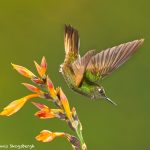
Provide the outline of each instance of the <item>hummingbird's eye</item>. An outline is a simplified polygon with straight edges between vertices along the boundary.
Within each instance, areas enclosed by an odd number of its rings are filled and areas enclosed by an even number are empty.
[[[105,96],[105,92],[103,88],[98,88],[98,91],[101,96]]]
[[[100,89],[98,89],[99,93],[103,94],[101,93],[103,93],[103,89],[98,88]]]

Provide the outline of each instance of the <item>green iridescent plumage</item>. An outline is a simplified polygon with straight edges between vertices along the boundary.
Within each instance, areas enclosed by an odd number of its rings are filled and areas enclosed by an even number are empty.
[[[65,53],[66,53],[64,62],[61,66],[60,71],[64,77],[69,87],[75,91],[92,99],[97,99],[102,98],[107,100],[114,104],[106,95],[104,89],[101,85],[101,83],[102,79],[110,74],[125,62],[135,53],[139,46],[143,43],[143,39],[133,41],[109,48],[100,52],[96,52],[95,50],[91,50],[87,52],[84,56],[81,57],[79,53],[79,42],[80,44],[78,31],[71,26],[66,24],[65,29],[64,37]]]

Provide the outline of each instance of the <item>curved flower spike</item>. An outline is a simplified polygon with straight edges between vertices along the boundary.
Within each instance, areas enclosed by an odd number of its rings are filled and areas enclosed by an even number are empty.
[[[58,93],[60,97],[60,100],[63,106],[65,112],[69,120],[72,120],[72,115],[69,104],[67,98],[63,92],[61,88],[59,88],[59,93]]]
[[[50,142],[57,137],[64,136],[65,136],[65,133],[63,132],[53,132],[46,130],[42,130],[44,131],[41,131],[39,135],[35,137],[37,141],[46,142]]]
[[[2,112],[0,114],[2,116],[9,116],[15,113],[20,110],[29,99],[34,98],[40,96],[37,94],[32,94],[27,96],[26,96],[20,99],[16,100],[12,102],[7,106],[6,106]]]
[[[24,76],[28,78],[32,78],[31,79],[36,77],[31,71],[26,68],[22,66],[21,66],[11,63],[14,69],[19,73]]]

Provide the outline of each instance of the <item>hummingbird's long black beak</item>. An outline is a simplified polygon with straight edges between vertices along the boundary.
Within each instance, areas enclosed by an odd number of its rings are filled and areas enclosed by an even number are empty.
[[[118,105],[110,99],[111,98],[105,97],[105,101],[106,100],[112,104],[116,106]]]

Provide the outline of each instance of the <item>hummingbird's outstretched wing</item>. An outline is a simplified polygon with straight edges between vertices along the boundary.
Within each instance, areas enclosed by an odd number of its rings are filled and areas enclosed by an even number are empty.
[[[69,61],[66,63],[70,63],[78,58],[79,54],[79,42],[80,44],[79,39],[79,35],[77,30],[70,25],[65,25],[64,36],[64,44],[66,56],[65,57],[65,61]]]
[[[91,50],[89,51],[82,57],[80,57],[73,62],[71,66],[71,67],[73,71],[75,76],[76,86],[79,86],[83,78],[85,70],[89,61],[90,61],[91,57],[95,55],[96,53],[96,51],[95,50]]]
[[[121,44],[118,46],[113,47],[102,51],[91,58],[86,68],[86,72],[88,72],[88,74],[86,74],[86,77],[91,81],[93,81],[92,77],[99,76],[99,80],[104,77],[108,75],[118,68],[120,66],[125,62],[135,53],[139,46],[143,43],[144,39],[139,39],[141,40],[134,40],[134,41],[122,44]],[[90,76],[89,74],[90,72]]]

